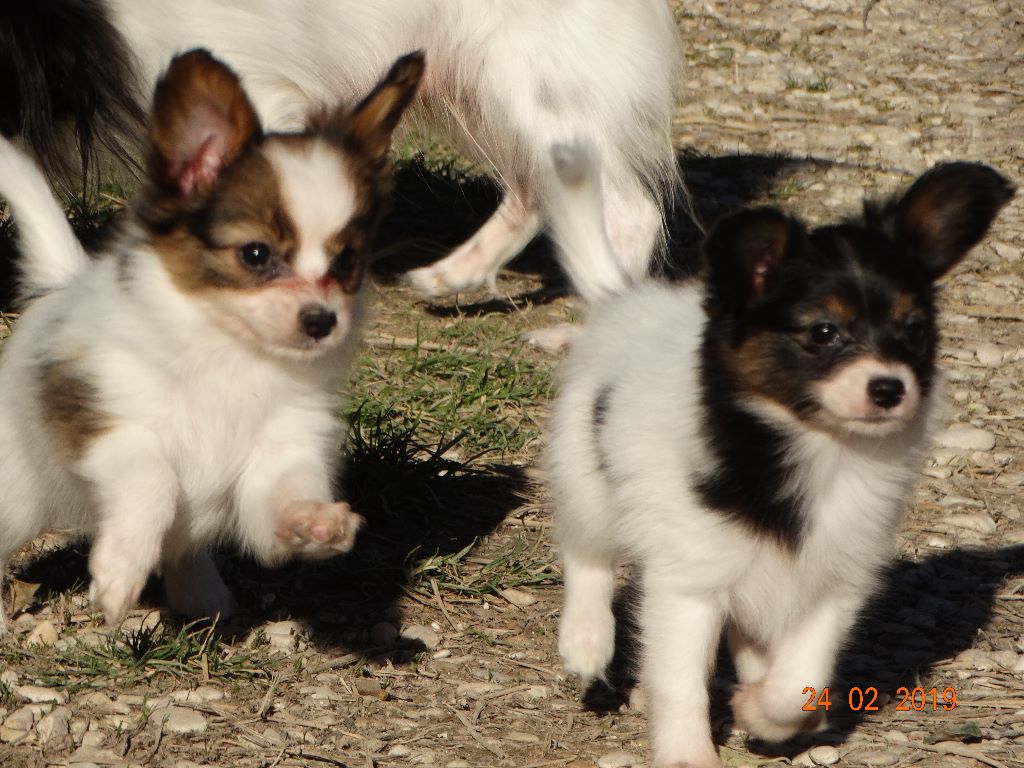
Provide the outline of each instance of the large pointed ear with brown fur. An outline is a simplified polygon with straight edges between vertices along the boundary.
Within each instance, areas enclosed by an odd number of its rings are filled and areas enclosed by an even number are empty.
[[[414,98],[425,69],[425,59],[422,50],[400,57],[369,94],[350,112],[340,109],[328,118],[326,129],[332,135],[340,128],[343,140],[357,152],[372,163],[385,157],[391,145],[391,137],[403,114]]]
[[[196,49],[176,57],[156,86],[151,127],[153,175],[164,185],[184,195],[202,194],[209,190],[225,167],[231,164],[251,141],[262,133],[257,115],[234,72],[204,49]]]
[[[873,216],[882,218],[882,226],[890,232],[896,244],[907,256],[921,264],[929,278],[936,279],[958,262],[984,237],[998,212],[1014,196],[1014,186],[994,169],[981,164],[957,162],[937,166],[917,179],[903,196],[880,211],[867,210],[869,223]]]
[[[772,207],[760,207],[743,210],[720,219],[714,226],[704,242],[702,250],[708,279],[707,310],[713,314],[739,314],[754,300],[766,293],[778,268],[794,250],[803,247],[806,237],[805,229],[799,221]]]

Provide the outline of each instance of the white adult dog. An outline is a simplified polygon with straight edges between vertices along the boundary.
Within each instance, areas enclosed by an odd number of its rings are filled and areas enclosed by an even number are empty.
[[[424,295],[437,296],[494,285],[497,272],[550,222],[548,155],[554,144],[580,142],[593,147],[600,165],[605,227],[612,249],[594,253],[556,242],[561,265],[582,298],[592,301],[616,292],[646,272],[664,240],[664,202],[679,180],[669,127],[681,62],[677,28],[665,0],[415,0],[54,0],[15,19],[0,20],[0,63],[13,62],[0,70],[14,73],[6,132],[20,134],[43,153],[60,151],[61,144],[50,140],[49,110],[60,108],[75,120],[80,136],[116,145],[101,118],[132,111],[131,98],[149,94],[156,77],[174,54],[198,45],[207,48],[238,72],[263,122],[271,130],[296,130],[312,108],[365,95],[388,63],[409,50],[425,50],[428,71],[416,103],[417,124],[445,136],[488,169],[505,194],[496,212],[476,233],[441,261],[410,273],[411,284]],[[27,88],[26,83],[45,83],[53,98]],[[73,62],[75,88],[68,88],[67,62]],[[112,125],[122,131],[133,116]]]

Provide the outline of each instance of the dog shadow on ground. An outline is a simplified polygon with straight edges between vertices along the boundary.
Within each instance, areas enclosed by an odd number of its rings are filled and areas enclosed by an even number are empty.
[[[1024,545],[992,550],[966,549],[950,550],[918,562],[900,561],[894,566],[883,588],[871,601],[839,659],[835,678],[829,692],[828,729],[778,746],[752,741],[751,749],[768,757],[793,757],[814,744],[843,742],[869,713],[863,705],[869,703],[871,688],[878,693],[877,704],[901,704],[898,688],[932,687],[935,666],[973,647],[998,611],[1017,611],[1011,620],[1018,626],[1024,621],[1024,608],[1016,601],[1000,601],[1000,590],[1008,579],[1024,575]],[[638,685],[639,632],[634,613],[640,586],[632,579],[617,595],[615,610],[618,621],[615,655],[608,674],[609,684],[595,683],[584,693],[584,705],[596,712],[614,712],[628,704],[632,690]],[[727,655],[722,648],[711,684],[711,719],[720,742],[728,736],[733,721],[728,702],[736,679]],[[957,685],[948,681],[938,684],[938,705],[942,714],[944,687]],[[932,697],[928,697],[926,711],[913,714],[932,717]],[[856,689],[865,693],[863,702]]]
[[[229,550],[219,556],[221,569],[238,602],[237,618],[223,629],[239,634],[269,619],[288,617],[311,622],[316,641],[357,650],[371,647],[367,629],[382,618],[395,619],[400,598],[414,585],[421,563],[432,556],[452,557],[494,531],[525,494],[527,481],[520,469],[489,464],[484,472],[446,462],[443,457],[399,441],[356,449],[343,484],[345,496],[368,521],[352,554],[335,560],[267,569]],[[500,195],[487,178],[433,170],[416,161],[399,164],[394,209],[381,228],[380,251],[393,254],[379,262],[376,277],[386,283],[398,280],[407,269],[429,262],[469,236],[493,211]],[[781,175],[809,161],[757,155],[710,157],[688,154],[679,158],[693,204],[679,198],[669,216],[671,247],[667,271],[674,276],[688,273],[700,232],[693,219],[707,220],[766,194]],[[88,582],[85,545],[73,545],[37,559],[21,570],[21,579],[42,584],[41,594],[61,592]],[[566,291],[565,283],[550,257],[548,241],[539,237],[513,265],[513,269],[542,275],[542,289],[515,300],[545,301]],[[108,205],[94,214],[83,204],[69,211],[83,241],[101,245],[117,215]],[[13,229],[5,219],[0,222],[0,308],[11,308],[14,262]],[[496,301],[454,310],[460,314],[512,311],[509,302]],[[144,605],[161,606],[164,600],[155,584],[143,596]],[[432,305],[427,310],[437,313],[453,312],[449,307]]]
[[[373,274],[383,284],[397,284],[408,270],[435,262],[474,233],[495,210],[501,197],[494,183],[483,177],[466,177],[445,169],[432,172],[417,162],[400,165],[396,175],[395,206],[382,224],[378,238],[379,259]],[[778,179],[793,171],[813,165],[821,165],[823,161],[768,155],[741,155],[709,156],[687,151],[677,157],[687,193],[677,192],[667,212],[668,236],[668,255],[658,270],[671,278],[682,278],[695,273],[697,247],[704,228],[720,216],[770,194]],[[569,286],[552,257],[552,246],[547,236],[537,237],[506,267],[514,273],[538,278],[542,286],[525,293],[506,298],[489,299],[453,306],[446,300],[429,303],[425,311],[437,316],[473,316],[514,311],[526,304],[545,304],[569,293]]]
[[[270,569],[228,547],[217,554],[218,567],[235,600],[235,615],[218,628],[228,640],[239,640],[267,621],[292,619],[310,628],[312,642],[321,648],[374,654],[384,652],[395,661],[411,657],[424,648],[410,644],[382,649],[370,629],[383,620],[401,626],[400,600],[411,590],[431,603],[430,575],[443,584],[450,574],[444,560],[463,555],[492,531],[519,505],[527,481],[520,468],[488,465],[485,472],[430,453],[420,445],[399,442],[389,445],[355,446],[343,483],[342,495],[367,521],[351,554],[323,561],[297,562]],[[13,575],[22,581],[38,585],[41,598],[83,588],[88,582],[88,543],[77,541],[27,563]],[[141,597],[140,606],[160,610],[165,604],[159,579],[153,578]],[[431,562],[439,565],[428,574]]]

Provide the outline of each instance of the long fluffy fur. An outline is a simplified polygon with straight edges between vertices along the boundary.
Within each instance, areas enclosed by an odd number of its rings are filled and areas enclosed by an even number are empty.
[[[232,541],[264,562],[275,563],[292,556],[323,557],[350,549],[361,520],[345,503],[332,500],[344,427],[337,416],[337,391],[349,368],[366,312],[359,281],[391,186],[387,152],[392,132],[415,91],[423,70],[422,55],[404,56],[357,107],[337,107],[318,123],[296,134],[265,136],[235,74],[203,50],[177,57],[156,90],[150,139],[150,172],[143,192],[129,204],[118,238],[93,261],[85,258],[37,168],[6,140],[0,139],[0,191],[11,200],[20,230],[25,290],[33,295],[0,356],[0,578],[13,552],[50,525],[76,528],[92,536],[90,597],[113,623],[132,607],[151,572],[162,572],[171,609],[189,616],[227,616],[231,599],[206,550],[218,541]]]
[[[132,167],[146,120],[139,102],[140,89],[134,73],[134,57],[112,23],[102,0],[60,0],[37,4],[5,3],[0,9],[0,93],[4,94],[3,108],[0,112],[0,135],[25,138],[52,181],[70,193],[81,183],[88,186],[96,180],[107,153]],[[77,167],[72,145],[79,146]]]
[[[18,225],[19,237],[22,250],[32,256],[21,262],[20,294],[22,300],[65,287],[88,266],[88,259],[56,200],[47,181],[39,172],[35,163],[7,141],[0,139],[0,196],[8,200]]]
[[[558,243],[561,262],[584,299],[599,299],[645,274],[663,239],[663,202],[679,184],[669,127],[681,62],[675,24],[664,0],[589,0],[585,3],[554,3],[538,0],[301,0],[219,3],[206,0],[94,1],[88,5],[107,14],[121,41],[138,61],[137,73],[144,92],[173,53],[197,45],[208,47],[240,73],[263,121],[272,129],[289,129],[301,124],[310,108],[354,97],[369,88],[380,69],[404,50],[425,49],[429,68],[417,109],[420,126],[444,134],[487,168],[505,192],[505,200],[492,219],[447,259],[409,275],[418,290],[433,296],[493,284],[497,271],[549,222],[546,195],[547,156],[553,144],[584,141],[593,146],[601,171],[606,227],[613,249],[593,256],[573,243]],[[118,70],[107,73],[120,86]],[[71,0],[54,0],[53,5],[74,4]]]
[[[1013,190],[997,173],[982,166],[953,163],[926,174],[903,196],[859,222],[806,232],[798,222],[771,208],[740,212],[717,225],[706,242],[707,282],[678,286],[649,283],[597,306],[563,366],[545,461],[555,497],[555,535],[563,562],[565,592],[558,646],[566,669],[589,681],[603,676],[616,644],[612,602],[617,564],[633,562],[641,571],[642,680],[648,691],[653,765],[720,768],[708,718],[707,682],[724,627],[740,681],[731,701],[737,724],[755,737],[779,742],[820,723],[802,711],[804,687],[827,687],[837,652],[881,574],[927,439],[934,403],[935,326],[931,283],[977,243]],[[552,199],[572,208],[554,219],[561,228],[601,227],[593,212],[597,169],[585,148],[562,148],[551,163],[561,189]]]

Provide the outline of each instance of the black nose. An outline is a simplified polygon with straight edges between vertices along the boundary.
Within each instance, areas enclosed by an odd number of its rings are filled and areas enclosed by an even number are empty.
[[[309,337],[318,340],[328,335],[337,323],[337,318],[334,312],[320,305],[307,305],[299,310],[299,321],[304,331]]]
[[[877,406],[888,409],[897,406],[902,400],[905,394],[905,386],[899,378],[881,377],[870,380],[867,388],[870,399]]]

